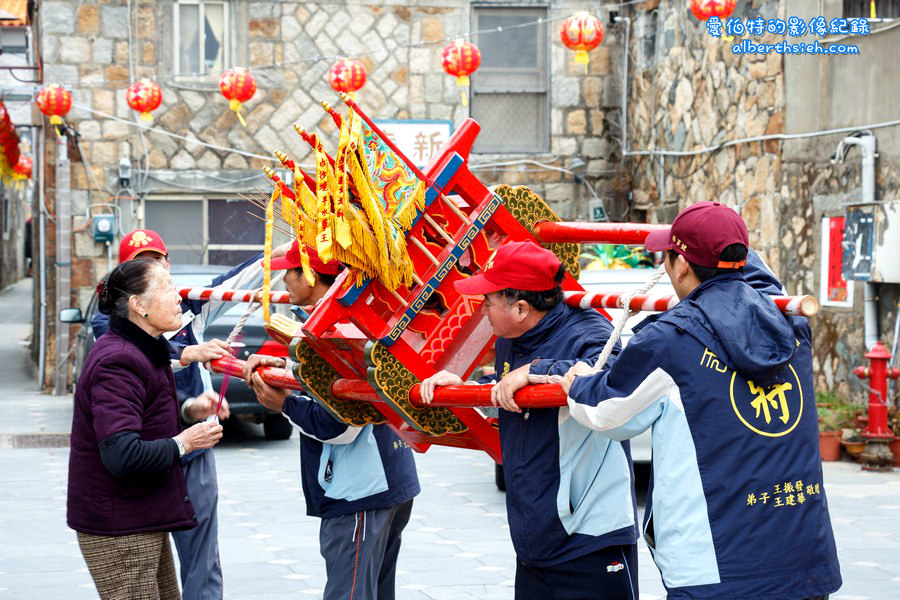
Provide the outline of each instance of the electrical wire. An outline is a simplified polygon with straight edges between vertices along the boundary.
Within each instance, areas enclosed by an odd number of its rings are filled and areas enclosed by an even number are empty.
[[[718,145],[687,151],[653,150],[628,151],[625,156],[670,156],[683,157],[694,156],[717,151],[724,148],[744,143],[761,142],[771,140],[781,140],[800,139],[825,136],[840,133],[848,133],[855,132],[861,129],[876,129],[900,125],[900,119],[880,123],[838,128],[793,134],[772,134],[731,140]]]
[[[723,149],[722,145],[708,154],[706,158],[696,167],[689,172],[684,174],[680,174],[672,172],[668,173],[668,175],[677,179],[688,179],[690,178],[702,169],[715,157],[717,153]]]
[[[211,192],[233,191],[235,184],[262,180],[262,174],[256,175],[250,177],[229,181],[220,186],[212,186],[194,185],[186,184],[175,181],[162,180],[151,173],[149,178],[169,186],[194,191],[213,191]]]
[[[248,157],[261,159],[274,162],[276,159],[266,156],[205,142],[196,138],[189,138],[157,127],[136,122],[109,114],[78,103],[73,102],[72,106],[104,118],[113,120],[148,131],[157,133],[212,149],[237,154]]]

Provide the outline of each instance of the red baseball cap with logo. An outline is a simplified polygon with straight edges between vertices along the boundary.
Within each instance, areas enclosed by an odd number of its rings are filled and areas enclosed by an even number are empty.
[[[290,248],[285,256],[277,258],[271,259],[271,270],[284,270],[298,268],[302,268],[302,263],[298,240],[294,240]],[[332,260],[326,263],[321,260],[316,250],[307,245],[306,249],[310,264],[310,268],[317,273],[324,275],[336,276],[341,270],[341,263],[336,260]]]
[[[156,231],[148,229],[137,229],[124,236],[121,241],[119,247],[119,262],[120,264],[133,258],[144,252],[151,251],[167,256],[168,252],[162,238]]]
[[[509,243],[499,247],[488,262],[481,273],[454,283],[455,287],[459,293],[469,295],[487,294],[507,289],[513,289],[527,291],[549,291],[557,286],[556,277],[561,263],[554,253],[531,241]]]
[[[748,232],[745,223],[738,213],[729,207],[717,202],[704,201],[691,205],[679,213],[673,221],[670,228],[651,232],[646,239],[645,248],[649,251],[673,250],[695,264],[708,268],[737,269],[744,266],[746,261],[726,262],[718,260],[722,252],[728,245],[741,244],[749,248]]]

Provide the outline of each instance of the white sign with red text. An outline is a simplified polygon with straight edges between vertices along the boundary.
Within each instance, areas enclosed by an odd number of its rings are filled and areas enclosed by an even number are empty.
[[[426,167],[448,141],[453,133],[453,122],[448,120],[375,120],[375,123],[398,148],[420,168]]]

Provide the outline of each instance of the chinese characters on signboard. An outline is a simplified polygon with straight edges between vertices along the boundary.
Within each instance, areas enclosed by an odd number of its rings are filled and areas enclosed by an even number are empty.
[[[396,146],[420,168],[425,168],[449,140],[453,132],[453,123],[448,120],[375,120],[376,124]]]

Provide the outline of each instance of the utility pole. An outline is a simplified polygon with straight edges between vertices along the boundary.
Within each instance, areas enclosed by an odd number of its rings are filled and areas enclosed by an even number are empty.
[[[60,309],[68,307],[70,303],[72,254],[71,243],[71,170],[68,155],[68,136],[60,135],[57,140],[56,177],[56,311],[53,317],[56,323],[56,350],[54,395],[64,395],[67,390],[68,369],[66,368],[69,345],[69,324],[58,322],[58,314]]]

